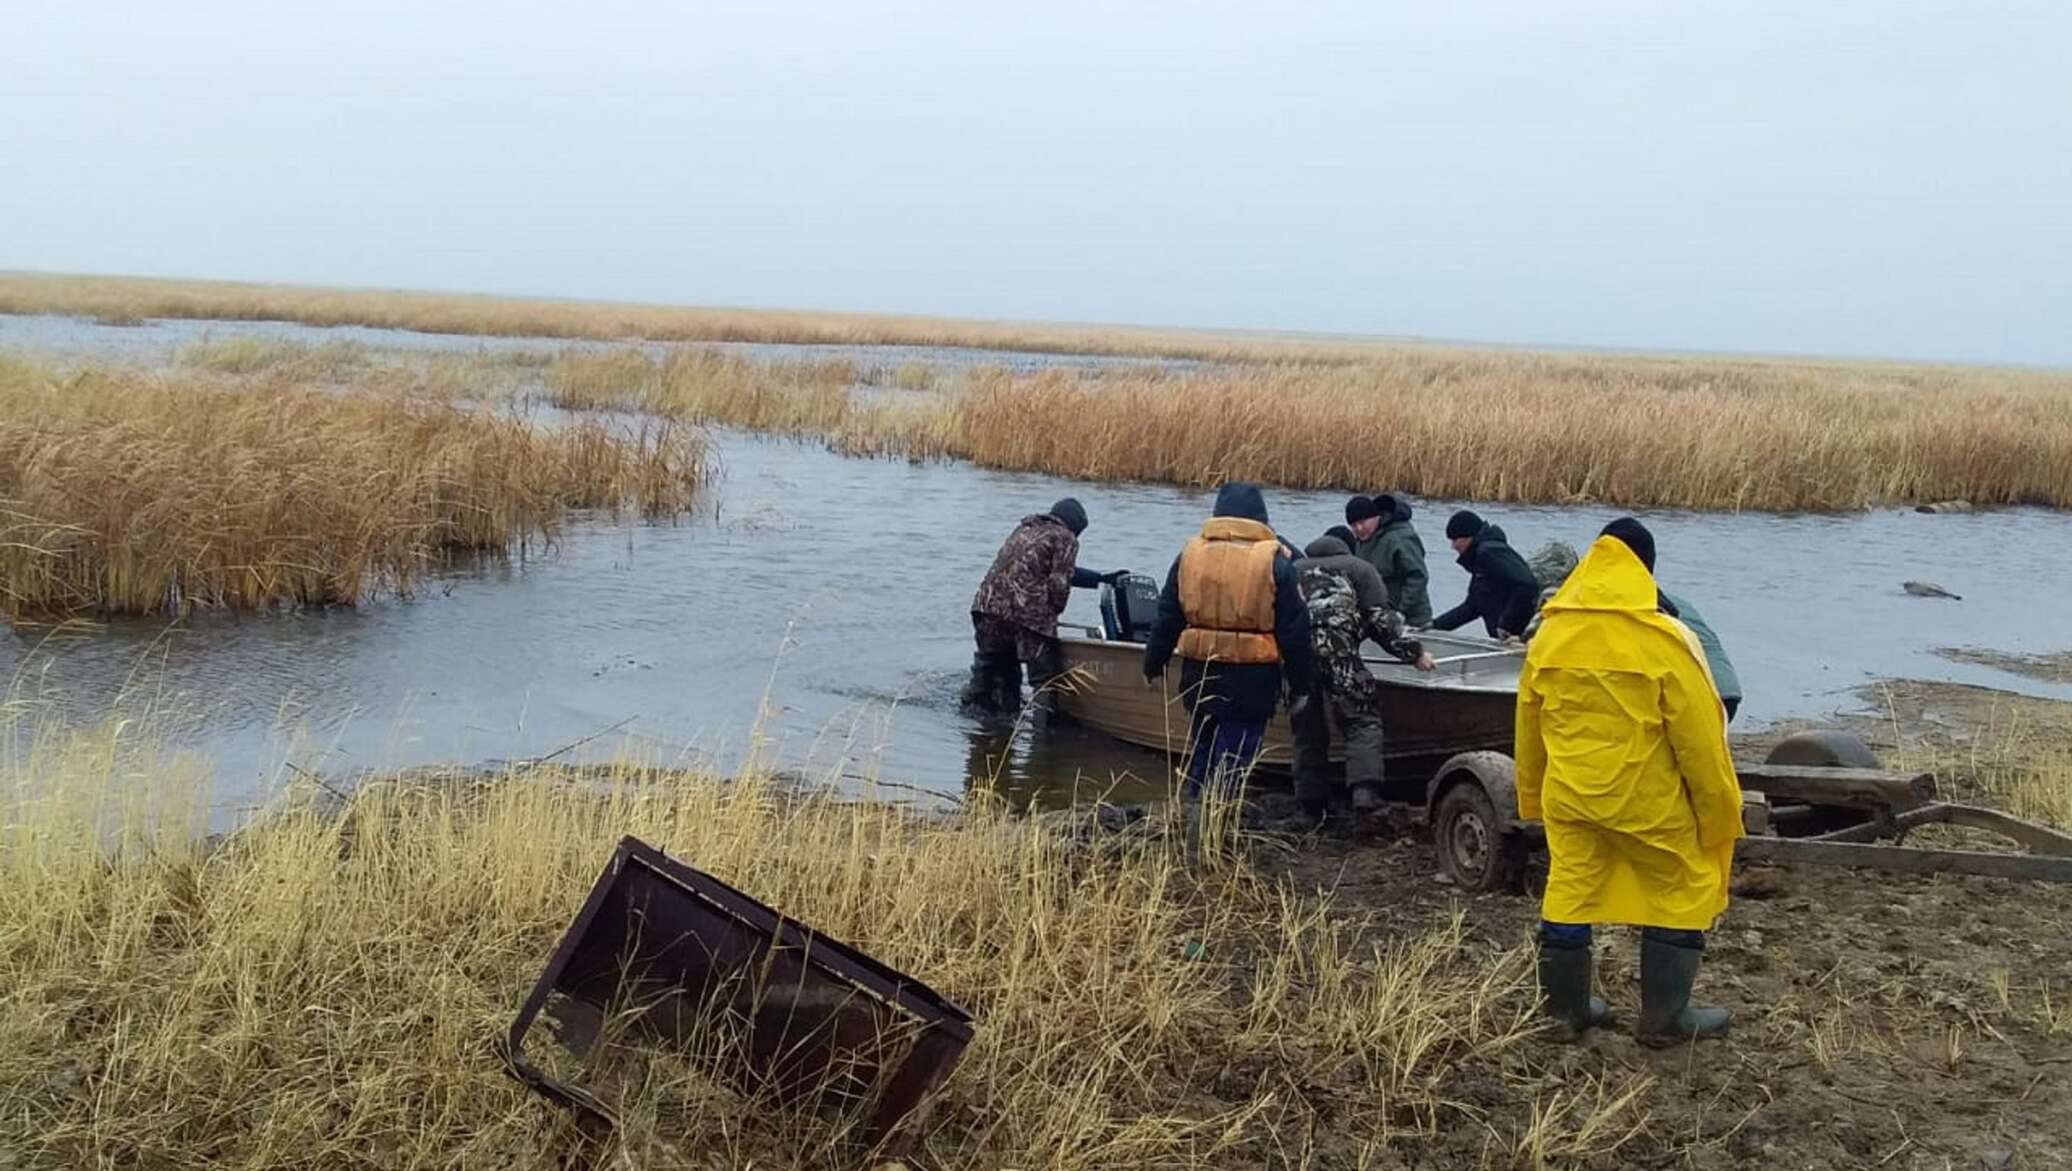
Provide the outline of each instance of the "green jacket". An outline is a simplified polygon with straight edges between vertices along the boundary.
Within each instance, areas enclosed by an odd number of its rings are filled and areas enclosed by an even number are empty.
[[[1428,575],[1425,550],[1421,540],[1408,518],[1399,515],[1384,524],[1373,536],[1359,543],[1354,553],[1378,569],[1388,590],[1392,605],[1410,626],[1427,627],[1433,618],[1428,592]]]
[[[1697,636],[1721,698],[1725,700],[1738,700],[1744,696],[1736,671],[1719,637],[1688,600],[1665,590],[1660,593],[1678,612],[1678,618]]]

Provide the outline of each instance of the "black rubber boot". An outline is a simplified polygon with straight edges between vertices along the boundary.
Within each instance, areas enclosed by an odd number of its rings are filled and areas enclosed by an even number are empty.
[[[997,714],[1001,694],[997,674],[985,653],[975,655],[970,677],[960,696],[960,704],[965,710],[983,714]]]
[[[1329,749],[1331,733],[1322,685],[1315,685],[1301,701],[1290,708],[1290,723],[1294,744],[1293,792],[1305,815],[1318,822],[1329,814],[1334,787],[1330,777]]]
[[[974,654],[970,677],[960,697],[961,704],[967,711],[987,715],[1013,714],[1020,709],[1020,665],[1011,655],[1003,656],[995,652],[980,650]]]
[[[1055,724],[1061,717],[1059,708],[1058,691],[1064,684],[1062,654],[1059,644],[1052,640],[1037,657],[1028,661],[1026,665],[1031,694],[1029,702],[1030,714],[1034,726],[1045,727]]]
[[[1578,1038],[1589,1029],[1606,1023],[1610,1018],[1609,1008],[1603,1000],[1592,995],[1592,946],[1568,947],[1553,946],[1542,940],[1538,952],[1538,973],[1545,1011],[1563,1028],[1570,1039]]]
[[[1641,946],[1641,977],[1642,1007],[1637,1029],[1639,1042],[1652,1047],[1676,1046],[1691,1040],[1722,1038],[1727,1034],[1731,1014],[1723,1008],[1691,1006],[1689,996],[1703,957],[1703,947],[1688,947],[1664,940],[1644,931]]]

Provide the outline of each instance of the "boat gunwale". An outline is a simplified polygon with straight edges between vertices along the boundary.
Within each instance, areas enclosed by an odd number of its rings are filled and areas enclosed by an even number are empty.
[[[1516,696],[1518,689],[1516,675],[1509,676],[1508,685],[1473,682],[1464,672],[1457,676],[1450,674],[1443,665],[1432,673],[1417,672],[1413,666],[1392,658],[1363,653],[1363,658],[1381,685],[1408,690],[1434,691],[1464,694]],[[1076,627],[1077,633],[1060,633],[1059,640],[1062,645],[1113,648],[1116,652],[1133,651],[1140,655],[1146,643],[1107,638],[1091,627]],[[1463,636],[1447,637],[1445,641],[1489,651],[1510,650],[1495,643]],[[1522,659],[1523,651],[1518,649],[1517,654]]]

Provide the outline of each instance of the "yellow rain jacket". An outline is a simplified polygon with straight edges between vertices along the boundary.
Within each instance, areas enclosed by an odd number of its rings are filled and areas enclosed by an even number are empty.
[[[1683,624],[1657,611],[1657,584],[1635,553],[1617,538],[1600,537],[1543,611],[1544,619],[1523,664],[1516,714],[1517,791],[1521,816],[1543,821],[1551,859],[1542,917],[1560,923],[1612,922],[1674,929],[1707,930],[1726,906],[1734,842],[1742,833],[1740,790],[1726,737],[1724,712],[1698,642]]]

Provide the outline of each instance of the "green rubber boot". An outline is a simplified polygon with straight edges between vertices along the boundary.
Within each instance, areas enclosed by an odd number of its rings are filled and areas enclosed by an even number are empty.
[[[1637,1029],[1639,1042],[1652,1047],[1669,1047],[1693,1040],[1723,1038],[1728,1030],[1731,1015],[1726,1009],[1690,1005],[1690,993],[1703,956],[1703,948],[1684,947],[1643,933],[1641,948],[1641,975],[1642,1007]]]
[[[1578,1038],[1590,1028],[1606,1023],[1611,1018],[1608,1007],[1602,999],[1592,995],[1592,948],[1587,944],[1580,947],[1559,947],[1547,945],[1543,940],[1538,949],[1538,973],[1545,1011],[1563,1027],[1569,1039]]]

